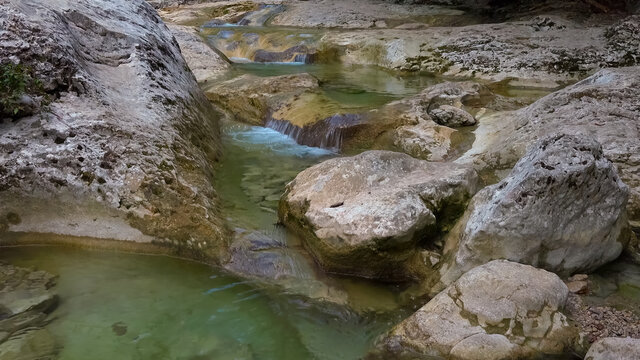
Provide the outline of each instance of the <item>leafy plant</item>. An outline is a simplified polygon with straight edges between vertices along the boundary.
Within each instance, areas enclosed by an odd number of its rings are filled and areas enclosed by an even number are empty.
[[[48,97],[40,80],[34,77],[32,69],[21,64],[15,64],[9,63],[0,65],[0,115],[13,117],[25,113],[30,104],[25,104],[23,100],[23,95],[29,95],[33,97],[41,97],[44,102],[48,102]]]

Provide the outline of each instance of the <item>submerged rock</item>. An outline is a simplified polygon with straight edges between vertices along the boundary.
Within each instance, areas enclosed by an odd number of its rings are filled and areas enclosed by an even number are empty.
[[[416,359],[436,357],[461,360],[489,359],[534,359],[542,354],[549,355],[563,354],[577,334],[562,313],[568,294],[567,286],[555,274],[529,266],[502,260],[496,260],[470,270],[407,319],[396,326],[378,343],[378,352],[371,357]]]
[[[230,248],[230,261],[223,266],[228,270],[243,277],[253,279],[267,285],[281,287],[288,295],[300,296],[322,305],[343,306],[347,305],[347,294],[319,280],[312,265],[312,260],[304,257],[301,252],[290,248],[285,244],[263,234],[255,232],[248,233],[238,233]]]
[[[19,359],[54,359],[58,348],[53,337],[47,330],[42,328],[47,324],[47,314],[53,310],[58,302],[58,298],[53,289],[56,277],[44,271],[38,271],[6,264],[0,262],[0,359],[4,360]]]
[[[604,157],[601,145],[591,138],[561,134],[545,138],[533,145],[505,179],[497,184],[484,188],[474,197],[464,216],[447,237],[444,252],[444,260],[440,270],[441,280],[445,286],[453,282],[464,272],[494,259],[506,259],[535,266],[566,275],[582,271],[590,271],[617,258],[628,241],[629,234],[625,207],[628,197],[628,188],[618,177],[615,166]]]
[[[286,62],[292,62],[311,63],[313,59],[313,51],[304,45],[298,45],[279,52],[268,51],[261,49],[256,51],[253,56],[253,61],[263,63]]]
[[[615,338],[611,337],[602,339],[592,345],[585,357],[585,360],[634,360],[640,358],[640,339],[624,338]]]
[[[219,152],[219,132],[216,115],[187,66],[173,37],[153,8],[143,0],[88,1],[5,0],[0,8],[0,63],[15,62],[31,68],[53,99],[43,113],[0,124],[0,226],[14,232],[37,232],[131,241],[103,243],[107,246],[136,247],[132,242],[172,244],[185,255],[216,260],[224,256],[226,232],[218,212],[217,197],[211,183],[213,167]]]
[[[289,184],[280,202],[279,215],[283,223],[302,234],[310,250],[322,267],[331,272],[388,280],[401,280],[415,277],[420,268],[417,248],[418,244],[427,244],[439,233],[448,230],[479,186],[477,174],[469,168],[449,163],[433,163],[415,159],[405,154],[386,151],[368,151],[356,156],[327,160],[302,172]]]

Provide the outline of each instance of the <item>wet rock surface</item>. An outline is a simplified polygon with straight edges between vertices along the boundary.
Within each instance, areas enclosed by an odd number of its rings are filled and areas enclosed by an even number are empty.
[[[445,259],[439,271],[442,277],[440,281],[446,286],[467,270],[497,258],[501,258],[529,264],[561,274],[571,274],[581,271],[592,271],[619,256],[629,239],[625,207],[628,197],[628,188],[619,178],[615,167],[604,155],[600,144],[590,137],[560,134],[542,139],[530,147],[526,154],[516,165],[510,175],[497,184],[485,188],[476,194],[463,217],[447,237],[444,251]]]
[[[58,302],[58,298],[53,289],[56,277],[49,273],[15,266],[0,262],[0,359],[55,359],[58,347],[52,335],[43,327],[48,323],[47,314],[55,308]]]
[[[210,100],[222,107],[227,111],[238,121],[254,125],[263,125],[270,115],[285,105],[297,100],[302,94],[312,92],[318,88],[318,80],[308,74],[300,74],[269,77],[261,77],[246,74],[228,81],[215,84],[204,89]]]
[[[0,21],[5,29],[0,38],[1,59],[33,68],[36,76],[56,98],[41,114],[12,121],[3,121],[0,126],[0,215],[10,231],[31,231],[144,242],[158,241],[175,245],[185,254],[216,259],[223,255],[225,231],[218,214],[216,195],[210,183],[219,148],[217,120],[212,108],[199,88],[171,34],[150,5],[143,1],[5,1],[0,11]],[[20,221],[7,221],[14,213]]]
[[[289,184],[280,204],[279,215],[283,223],[302,234],[306,240],[311,252],[325,270],[332,272],[386,280],[400,280],[415,277],[421,262],[416,247],[421,243],[425,243],[451,226],[479,185],[477,175],[473,170],[448,163],[433,163],[415,159],[405,154],[385,151],[367,151],[357,156],[327,160],[302,172]]]
[[[567,287],[555,274],[529,266],[502,260],[496,260],[471,270],[431,300],[418,311],[392,329],[378,344],[378,349],[370,358],[388,358],[415,359],[435,357],[458,359],[532,359],[542,355],[563,354],[577,334],[562,313],[568,294]]]

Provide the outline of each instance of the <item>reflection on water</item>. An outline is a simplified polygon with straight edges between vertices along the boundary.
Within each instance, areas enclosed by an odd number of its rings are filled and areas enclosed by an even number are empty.
[[[60,275],[56,289],[61,299],[60,305],[51,315],[52,321],[48,328],[62,346],[60,359],[216,359],[357,359],[365,353],[371,341],[398,319],[375,320],[356,317],[346,318],[321,314],[286,297],[272,294],[253,287],[251,283],[228,276],[204,265],[170,258],[48,247],[2,248],[0,258],[21,266],[32,266]]]

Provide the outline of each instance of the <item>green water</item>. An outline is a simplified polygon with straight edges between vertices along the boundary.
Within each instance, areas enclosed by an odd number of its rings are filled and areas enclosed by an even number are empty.
[[[32,266],[60,275],[56,289],[61,299],[60,305],[51,315],[52,321],[48,328],[62,346],[59,359],[316,359],[357,359],[365,353],[373,339],[398,319],[377,320],[353,316],[331,316],[302,305],[294,299],[271,293],[256,287],[250,282],[231,277],[204,265],[171,258],[51,247],[2,248],[0,258],[21,266]]]
[[[335,64],[308,64],[298,65],[276,64],[252,64],[235,64],[231,74],[243,74],[247,73],[259,76],[274,76],[299,73],[308,73],[318,78],[321,88],[326,96],[342,105],[345,109],[358,110],[367,110],[377,108],[389,102],[414,95],[428,87],[441,81],[440,79],[430,76],[414,73],[398,73],[374,66]]]

